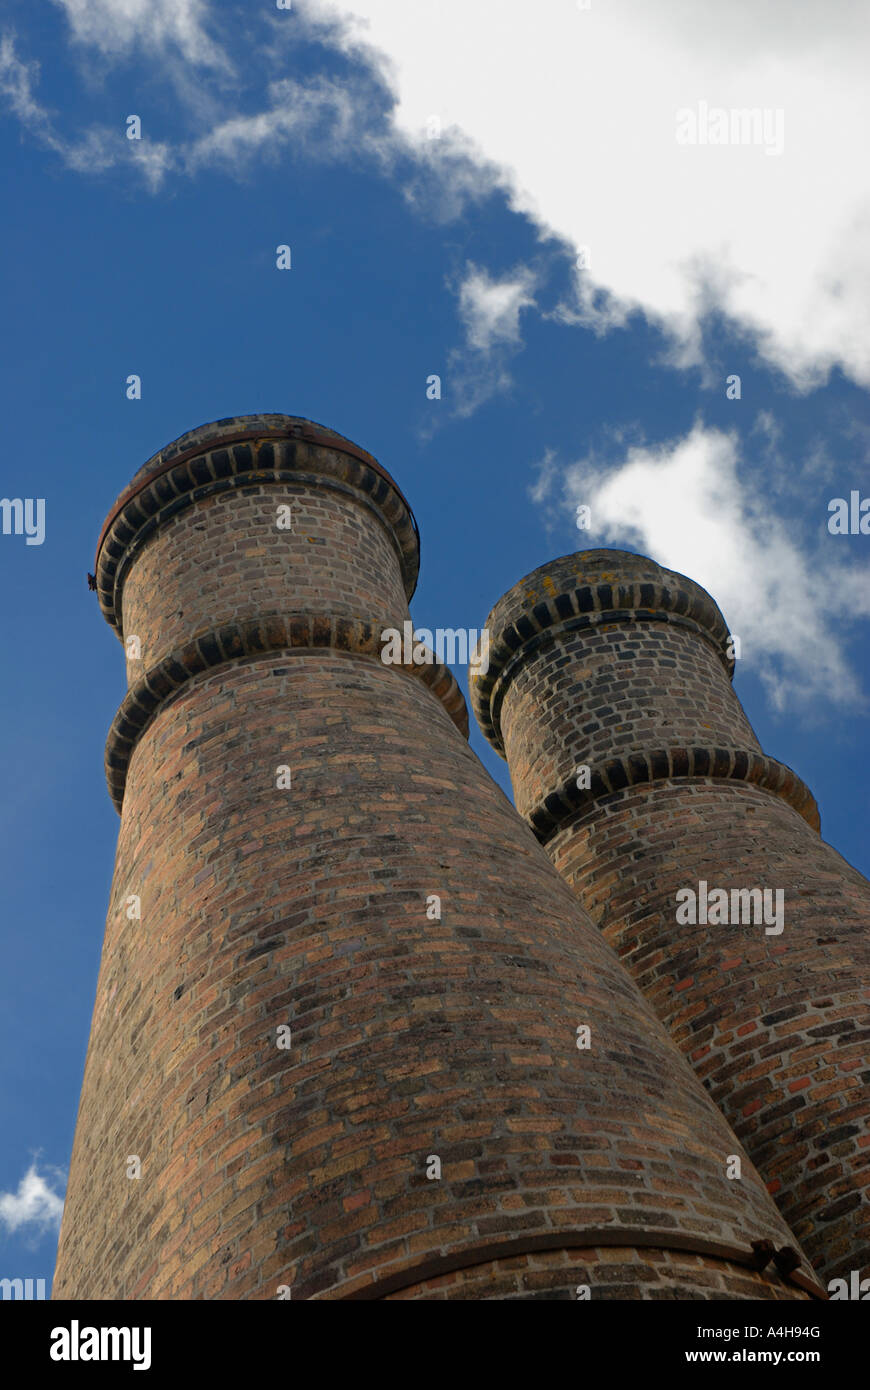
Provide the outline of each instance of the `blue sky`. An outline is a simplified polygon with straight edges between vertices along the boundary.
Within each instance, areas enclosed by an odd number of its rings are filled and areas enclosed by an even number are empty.
[[[110,504],[145,459],[178,434],[212,418],[265,410],[300,414],[335,428],[368,449],[392,472],[413,506],[422,534],[422,575],[412,614],[418,626],[478,628],[501,593],[545,560],[583,546],[628,546],[690,575],[710,589],[743,644],[735,685],[765,750],[798,770],[819,799],[824,837],[867,874],[869,536],[829,533],[830,499],[870,494],[868,247],[866,11],[843,2],[718,6],[706,0],[598,0],[529,6],[520,0],[381,0],[206,4],[196,0],[6,0],[0,23],[0,144],[7,191],[0,264],[5,327],[1,386],[6,427],[0,494],[45,500],[45,542],[0,534],[2,807],[2,964],[0,990],[0,1276],[50,1278],[93,1001],[118,823],[103,781],[103,741],[125,687],[122,653],[84,582]],[[474,729],[471,743],[506,791],[506,770]],[[743,128],[710,114],[752,108],[772,119]],[[695,143],[677,140],[678,112],[691,112]],[[577,532],[577,504],[592,506],[592,529]],[[142,400],[125,399],[129,374],[141,376]],[[292,270],[275,268],[280,244],[292,246]],[[128,115],[141,117],[142,140],[126,139]],[[426,399],[430,375],[442,377],[441,400]],[[740,399],[726,398],[726,377],[740,376]]]

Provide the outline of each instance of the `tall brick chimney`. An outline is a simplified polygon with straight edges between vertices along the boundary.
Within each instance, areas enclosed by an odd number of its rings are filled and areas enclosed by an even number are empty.
[[[763,753],[731,685],[733,643],[717,605],[700,586],[644,557],[616,550],[592,550],[563,557],[528,574],[497,603],[488,620],[492,650],[488,672],[473,683],[473,704],[482,729],[509,764],[518,808],[688,1058],[765,1178],[784,1216],[825,1279],[858,1269],[870,1275],[870,1144],[867,1045],[870,1034],[870,884],[820,837],[815,799],[794,773]],[[755,921],[758,904],[732,890],[782,890],[782,929],[769,911],[764,924]],[[725,888],[729,918],[708,921],[702,897]],[[697,923],[690,920],[688,889],[695,895]],[[729,922],[733,903],[744,922]]]
[[[370,455],[334,432],[293,417],[266,415],[223,420],[188,433],[146,463],[113,509],[98,545],[99,604],[127,648],[129,691],[109,735],[106,769],[122,822],[53,1291],[56,1298],[576,1298],[587,1285],[592,1296],[807,1299],[809,1264],[770,1254],[796,1244],[748,1159],[733,1178],[741,1147],[605,941],[467,745],[465,704],[450,672],[436,665],[392,666],[381,661],[381,629],[404,623],[418,568],[417,526],[398,487]]]

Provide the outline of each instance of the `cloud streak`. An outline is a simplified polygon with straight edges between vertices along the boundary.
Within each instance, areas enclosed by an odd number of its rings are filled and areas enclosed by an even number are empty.
[[[208,8],[203,0],[53,0],[54,4],[65,12],[74,41],[94,47],[110,59],[126,56],[138,46],[156,55],[173,48],[192,66],[230,72],[231,64],[223,49],[206,32]]]
[[[509,369],[509,361],[523,347],[520,329],[520,312],[535,305],[536,272],[521,265],[500,279],[469,261],[460,277],[449,277],[447,283],[457,296],[458,315],[464,327],[465,342],[448,353],[448,392],[454,415],[465,419],[492,397],[510,389],[512,380]]]
[[[127,140],[123,132],[103,126],[92,126],[77,140],[66,140],[59,132],[50,110],[39,102],[34,90],[39,76],[39,64],[19,59],[13,35],[5,34],[0,39],[0,92],[27,132],[41,145],[59,156],[66,166],[76,172],[97,175],[123,163],[138,167],[150,188],[156,191],[174,160],[167,144]]]

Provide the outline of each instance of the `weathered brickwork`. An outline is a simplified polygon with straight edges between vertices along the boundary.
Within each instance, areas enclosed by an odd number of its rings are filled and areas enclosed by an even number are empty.
[[[614,550],[565,556],[527,577],[499,602],[489,620],[494,648],[489,673],[475,685],[476,712],[491,740],[508,759],[518,807],[691,1062],[767,1181],[786,1219],[826,1280],[858,1268],[870,1274],[870,1154],[868,1042],[870,1038],[870,884],[819,837],[816,803],[795,774],[763,755],[731,686],[727,627],[711,599],[699,587],[643,558]],[[762,922],[677,922],[678,892],[702,881],[712,888],[783,890],[783,930],[768,934]]]
[[[407,618],[407,602],[388,529],[376,523],[355,497],[309,484],[288,485],[279,491],[274,483],[249,486],[208,496],[155,535],[130,572],[123,589],[123,631],[141,637],[142,659],[127,662],[129,684],[139,677],[144,663],[149,667],[196,634],[236,623],[290,613],[350,619],[366,618],[378,632]],[[292,532],[276,527],[279,504],[291,507]]]
[[[563,1298],[588,1282],[593,1297],[808,1298],[809,1262],[789,1281],[773,1252],[798,1245],[744,1151],[611,949],[467,744],[450,673],[384,666],[372,625],[405,620],[416,573],[415,526],[399,491],[367,455],[333,435],[327,444],[293,432],[320,428],[275,416],[221,422],[179,440],[139,476],[105,529],[97,577],[102,608],[123,638],[135,621],[143,651],[106,754],[110,785],[123,813],[54,1286],[55,1298],[274,1299],[285,1284],[295,1298]],[[227,436],[248,433],[261,466],[225,488],[199,483]],[[299,525],[275,542],[274,511],[289,495],[299,496]],[[160,486],[179,503],[153,528],[142,495]],[[296,492],[279,430],[306,479]],[[742,1180],[725,1176],[731,1154],[743,1155]],[[269,421],[269,465],[254,446]],[[129,1156],[141,1158],[142,1178],[127,1177]],[[591,1047],[577,1048],[580,1026],[591,1029]],[[131,894],[139,898],[141,918],[128,917]],[[426,1176],[433,1156],[440,1158],[441,1178]],[[278,1048],[279,1029],[290,1028],[290,1047]]]

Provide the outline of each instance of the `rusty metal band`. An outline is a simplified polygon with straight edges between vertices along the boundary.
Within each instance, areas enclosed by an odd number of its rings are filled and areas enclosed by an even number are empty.
[[[799,1269],[788,1271],[780,1267],[778,1256],[770,1241],[757,1241],[748,1249],[717,1241],[666,1231],[620,1227],[571,1230],[517,1238],[495,1243],[472,1245],[448,1255],[425,1259],[391,1275],[387,1274],[346,1294],[336,1293],[335,1298],[346,1301],[377,1300],[399,1291],[457,1271],[503,1259],[552,1250],[637,1247],[696,1254],[761,1272],[772,1259],[786,1282],[794,1285],[816,1299],[828,1301],[828,1293],[818,1282]]]

